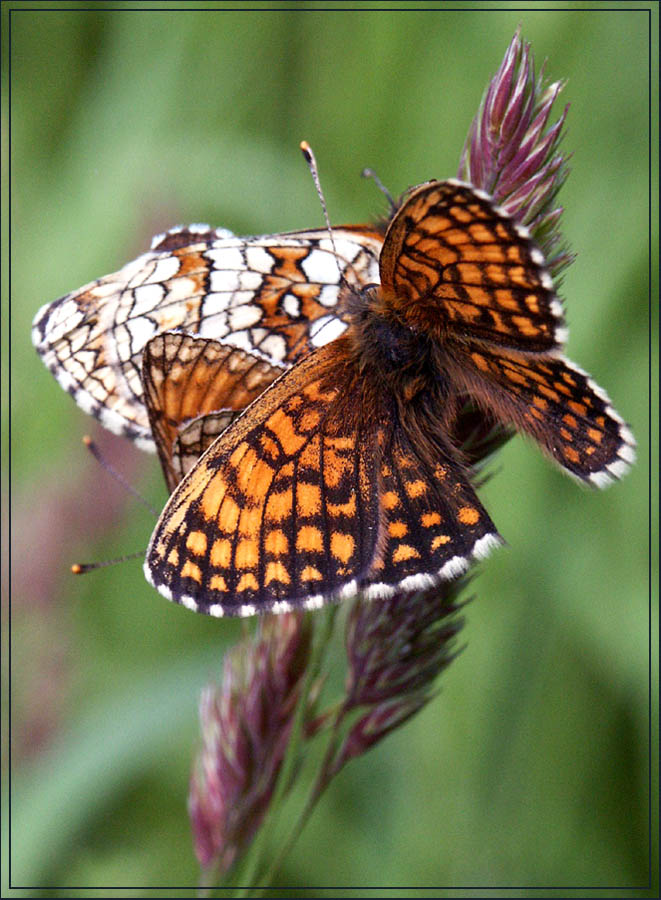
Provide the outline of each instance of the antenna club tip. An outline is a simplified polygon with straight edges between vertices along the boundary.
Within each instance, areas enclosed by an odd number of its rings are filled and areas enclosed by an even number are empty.
[[[90,447],[93,443],[91,436],[87,435],[83,435],[82,440],[83,444],[87,447]]]
[[[83,570],[83,566],[80,564],[76,563],[71,565],[70,570],[72,574],[82,574]]]
[[[303,154],[308,161],[312,159],[313,155],[312,150],[309,144],[306,140],[300,141],[300,148]]]

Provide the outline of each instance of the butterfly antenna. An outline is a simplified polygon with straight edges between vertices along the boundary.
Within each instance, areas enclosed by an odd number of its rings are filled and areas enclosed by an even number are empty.
[[[70,569],[73,574],[85,574],[98,569],[117,564],[120,564],[136,558],[144,558],[145,551],[141,550],[113,559],[99,562],[84,564],[86,563],[76,563],[71,565]]]
[[[355,290],[349,284],[344,276],[339,261],[340,258],[337,250],[324,196],[322,190],[318,174],[318,170],[316,160],[313,152],[307,141],[301,141],[300,147],[310,171],[320,200],[330,240],[338,267],[340,278],[340,282],[350,290]]]
[[[85,446],[96,460],[111,476],[118,483],[131,495],[150,511],[155,518],[158,518],[159,513],[111,464],[107,461],[91,437],[86,434],[82,439]]]
[[[392,196],[379,177],[373,169],[367,167],[362,170],[361,177],[373,179],[379,189],[385,197],[390,207],[390,215],[394,214],[397,208],[397,205]]]

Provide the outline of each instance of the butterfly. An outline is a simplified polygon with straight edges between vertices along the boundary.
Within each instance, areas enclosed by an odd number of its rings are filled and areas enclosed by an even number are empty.
[[[344,226],[335,230],[336,253],[326,231],[303,231],[241,239],[226,230],[202,225],[175,228],[152,239],[151,249],[115,273],[101,278],[41,308],[33,321],[32,340],[44,363],[84,411],[95,416],[107,429],[131,438],[140,448],[153,452],[156,448],[144,395],[142,355],[151,338],[166,331],[178,330],[218,340],[271,362],[275,366],[288,365],[342,333],[346,326],[336,309],[343,284],[359,287],[378,278],[378,259],[384,237],[377,226]]]
[[[582,482],[603,487],[620,477],[635,460],[633,435],[592,378],[561,355],[567,335],[563,312],[542,254],[525,227],[514,221],[483,192],[455,180],[429,182],[411,190],[393,215],[381,246],[378,283],[350,289],[343,300],[343,329],[333,340],[308,352],[261,393],[211,444],[174,490],[154,530],[145,559],[145,576],[161,594],[191,609],[216,616],[308,609],[360,592],[367,597],[387,597],[399,591],[422,590],[466,572],[471,560],[484,558],[502,540],[470,482],[466,461],[453,436],[460,409],[468,396],[486,418],[531,436],[564,470]]]

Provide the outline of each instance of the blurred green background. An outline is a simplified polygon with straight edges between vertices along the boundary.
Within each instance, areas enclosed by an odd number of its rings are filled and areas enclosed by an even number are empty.
[[[294,11],[130,10],[121,4],[97,10],[3,3],[3,130],[6,138],[11,87],[12,637],[12,884],[87,886],[88,895],[110,895],[112,886],[196,885],[197,875],[185,805],[190,762],[197,741],[197,702],[201,686],[220,672],[223,651],[240,635],[241,624],[202,618],[164,601],[145,583],[138,560],[75,580],[67,571],[71,562],[104,559],[145,547],[154,519],[120,490],[85,452],[80,437],[91,432],[116,466],[158,506],[166,499],[157,462],[96,427],[58,386],[30,346],[30,323],[40,305],[124,264],[148,247],[151,235],[177,223],[206,221],[248,235],[322,225],[319,202],[297,145],[305,137],[315,149],[332,221],[359,223],[385,211],[379,191],[358,174],[371,165],[394,194],[429,178],[454,176],[468,126],[518,24],[551,79],[569,79],[560,102],[571,104],[564,150],[572,153],[572,173],[562,193],[564,231],[578,257],[562,285],[571,329],[567,353],[604,386],[638,438],[640,462],[622,483],[602,493],[583,491],[519,437],[506,448],[481,496],[509,545],[482,564],[462,636],[468,647],[444,675],[441,692],[421,715],[341,774],[281,871],[282,886],[397,886],[489,886],[574,886],[576,897],[597,886],[643,886],[648,879],[648,138],[649,15],[632,9],[447,11],[317,10],[309,3]]]

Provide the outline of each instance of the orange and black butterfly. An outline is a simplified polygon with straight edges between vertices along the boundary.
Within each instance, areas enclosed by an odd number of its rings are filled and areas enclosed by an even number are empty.
[[[357,284],[343,296],[341,331],[326,345],[313,348],[269,386],[220,434],[174,490],[152,535],[145,563],[146,578],[166,597],[200,612],[220,616],[316,607],[359,591],[370,597],[385,597],[399,590],[418,590],[463,573],[471,560],[485,556],[501,539],[469,481],[466,461],[454,438],[458,414],[467,396],[489,420],[528,433],[565,471],[584,482],[603,487],[622,475],[635,459],[633,436],[598,385],[561,354],[566,335],[562,309],[541,253],[524,227],[514,222],[482,192],[455,181],[428,183],[410,191],[392,218],[380,251],[378,283]],[[248,367],[265,359],[243,360]]]

